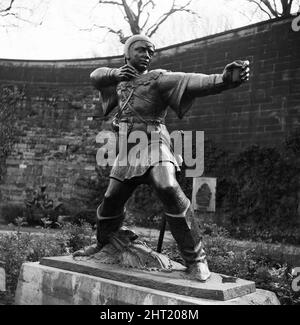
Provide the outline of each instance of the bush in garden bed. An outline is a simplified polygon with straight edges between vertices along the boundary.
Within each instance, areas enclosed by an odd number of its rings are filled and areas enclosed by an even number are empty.
[[[0,260],[4,262],[7,279],[8,294],[14,293],[16,289],[20,268],[25,261],[34,262],[39,261],[42,257],[68,255],[77,250],[85,246],[92,244],[94,240],[94,232],[90,225],[84,222],[81,226],[78,225],[66,224],[59,230],[54,233],[50,232],[38,233],[20,232],[20,227],[18,231],[0,235]],[[19,219],[18,222],[21,227],[21,222]]]
[[[6,204],[1,207],[0,214],[1,220],[0,218],[1,223],[6,224],[13,224],[17,218],[23,218],[25,214],[25,209],[23,205],[13,204]]]
[[[292,266],[272,258],[272,257],[257,253],[253,250],[240,251],[229,249],[226,240],[222,237],[216,236],[205,236],[205,248],[207,255],[208,263],[211,271],[252,281],[256,282],[256,288],[258,288],[274,292],[282,305],[300,305],[300,292],[294,292],[292,289],[293,274],[292,276]],[[176,244],[170,245],[165,244],[163,253],[168,255],[175,260],[182,263]]]

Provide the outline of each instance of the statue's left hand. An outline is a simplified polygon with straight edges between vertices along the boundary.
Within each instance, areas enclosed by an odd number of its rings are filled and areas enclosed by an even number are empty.
[[[223,81],[229,86],[237,86],[249,80],[250,69],[249,66],[249,61],[244,61],[238,60],[226,65],[226,66],[223,73]]]

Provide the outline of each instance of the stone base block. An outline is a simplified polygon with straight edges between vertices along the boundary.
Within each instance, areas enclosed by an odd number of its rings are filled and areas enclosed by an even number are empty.
[[[24,263],[21,269],[15,300],[16,305],[278,305],[279,302],[274,293],[258,289],[254,292],[231,300],[223,301],[191,297],[149,288],[138,285],[126,283],[108,279],[47,266],[36,263]]]

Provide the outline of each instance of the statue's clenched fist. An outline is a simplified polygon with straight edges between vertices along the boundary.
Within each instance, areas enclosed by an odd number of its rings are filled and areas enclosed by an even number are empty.
[[[111,73],[117,82],[126,81],[128,81],[138,76],[138,72],[131,66],[126,64],[120,68],[116,69],[113,69]]]
[[[228,86],[232,86],[232,87],[240,85],[240,84],[249,80],[250,69],[249,66],[249,61],[244,61],[238,60],[226,65],[226,66],[223,73],[223,79],[224,83],[228,84]]]

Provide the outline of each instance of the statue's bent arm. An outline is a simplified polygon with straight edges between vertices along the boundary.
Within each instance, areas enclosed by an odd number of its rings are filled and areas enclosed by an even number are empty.
[[[90,78],[94,87],[99,90],[103,90],[101,89],[103,88],[115,85],[118,83],[113,73],[115,69],[104,67],[102,67],[95,70],[90,74]]]
[[[95,70],[91,73],[90,78],[93,85],[98,91],[99,89],[100,100],[104,114],[106,117],[118,104],[116,89],[117,82],[113,74],[113,68],[102,67]]]

